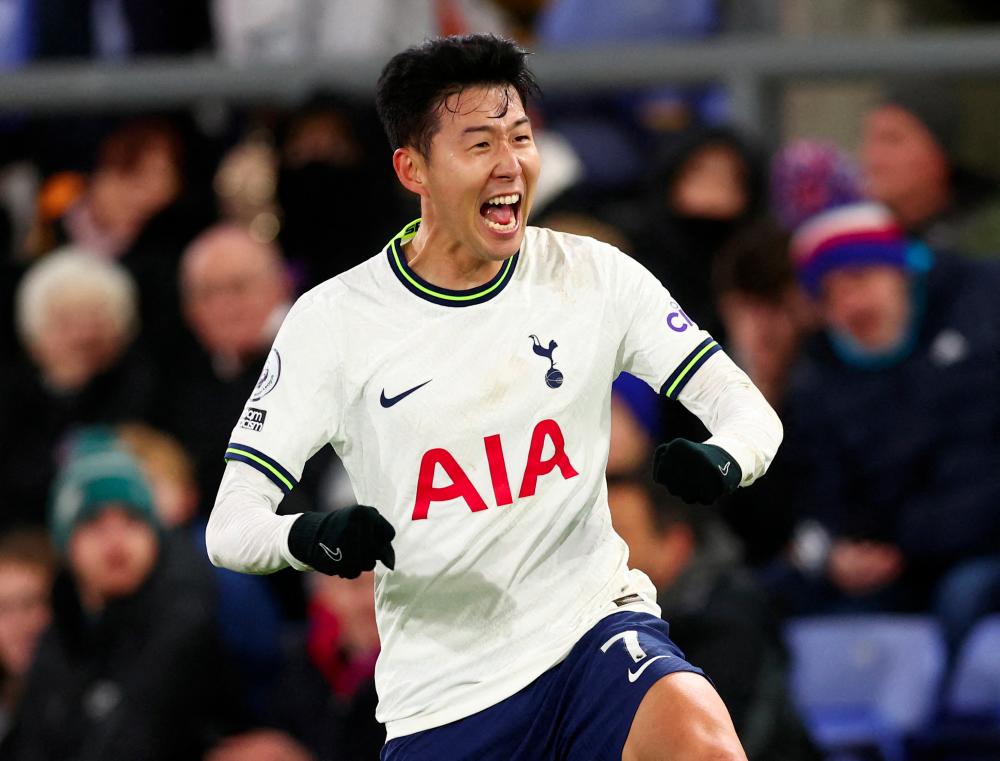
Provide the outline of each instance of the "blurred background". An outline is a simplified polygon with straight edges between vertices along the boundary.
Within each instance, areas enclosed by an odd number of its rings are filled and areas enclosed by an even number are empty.
[[[670,327],[704,326],[751,376],[783,418],[786,440],[767,477],[712,508],[690,509],[647,480],[652,446],[678,436],[703,439],[708,432],[686,411],[625,374],[614,383],[608,493],[615,527],[630,545],[631,563],[653,579],[674,640],[715,680],[751,759],[1000,759],[1000,139],[1000,7],[966,0],[129,0],[0,0],[0,663],[0,759],[375,760],[385,734],[374,720],[373,668],[378,652],[370,573],[354,581],[285,572],[260,579],[213,569],[204,554],[204,527],[223,467],[222,453],[286,310],[298,294],[374,255],[419,209],[396,184],[372,98],[378,72],[392,53],[433,35],[495,31],[528,47],[544,96],[530,108],[544,167],[531,223],[599,238],[643,261],[682,305]],[[281,511],[333,510],[355,501],[334,453],[316,455]]]

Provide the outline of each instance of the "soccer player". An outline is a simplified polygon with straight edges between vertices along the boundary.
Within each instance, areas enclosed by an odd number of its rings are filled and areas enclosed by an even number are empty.
[[[655,477],[686,500],[708,502],[762,475],[782,438],[779,420],[758,391],[645,269],[616,249],[593,240],[526,226],[540,167],[525,104],[536,88],[522,49],[493,36],[439,38],[398,54],[386,66],[378,83],[377,106],[391,143],[398,181],[420,198],[422,218],[406,226],[378,256],[304,294],[289,313],[227,449],[227,467],[209,525],[208,544],[213,563],[262,574],[288,566],[351,577],[375,567],[377,620],[383,648],[376,669],[380,719],[388,727],[383,759],[745,759],[728,714],[713,687],[669,640],[648,577],[627,568],[627,547],[612,530],[605,486],[612,379],[626,370],[697,413],[713,434],[705,443],[674,440],[656,450]],[[361,505],[335,512],[279,516],[273,513],[311,455],[329,442],[343,461]]]

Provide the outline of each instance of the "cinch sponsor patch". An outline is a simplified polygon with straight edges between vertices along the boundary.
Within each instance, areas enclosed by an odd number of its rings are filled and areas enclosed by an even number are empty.
[[[266,419],[266,411],[255,408],[248,408],[240,422],[239,427],[256,432],[259,432],[262,428]]]
[[[639,594],[633,593],[614,600],[613,601],[614,604],[619,607],[636,602],[642,601],[642,597]]]

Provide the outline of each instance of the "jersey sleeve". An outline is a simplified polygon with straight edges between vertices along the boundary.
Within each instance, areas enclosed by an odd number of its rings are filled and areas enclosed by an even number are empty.
[[[244,463],[259,471],[286,494],[295,488],[309,458],[336,435],[342,410],[341,377],[335,334],[321,303],[307,294],[294,305],[280,328],[257,383],[235,426],[225,453],[226,460]]]
[[[719,344],[705,331],[700,329],[660,282],[638,262],[616,250],[614,254],[615,276],[613,280],[615,310],[620,320],[621,338],[618,357],[618,370],[628,372],[643,380],[659,393],[676,400],[689,382],[712,356],[721,351]]]

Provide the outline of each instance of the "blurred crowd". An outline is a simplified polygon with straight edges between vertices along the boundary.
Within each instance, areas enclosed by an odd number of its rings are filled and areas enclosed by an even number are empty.
[[[374,255],[418,209],[397,186],[371,103],[320,92],[295,109],[247,108],[215,121],[187,113],[35,118],[11,112],[0,117],[0,472],[6,490],[0,515],[0,758],[31,761],[79,758],[324,761],[376,759],[385,734],[374,718],[374,664],[379,650],[370,573],[352,581],[286,572],[269,577],[243,576],[209,566],[203,532],[224,464],[222,454],[283,317],[298,294]],[[630,546],[631,562],[653,579],[674,640],[711,676],[726,701],[749,756],[760,761],[819,758],[789,697],[780,622],[790,617],[848,612],[914,612],[937,617],[953,655],[978,620],[1000,609],[1000,185],[989,171],[961,160],[953,88],[931,82],[890,83],[862,119],[857,153],[820,140],[796,140],[769,152],[725,120],[725,96],[710,87],[543,99],[532,113],[545,170],[532,223],[599,238],[638,258],[678,299],[670,330],[709,329],[782,415],[786,440],[767,477],[711,509],[686,507],[647,479],[652,446],[677,436],[702,439],[708,434],[692,414],[625,374],[614,383],[608,479],[613,524]],[[306,2],[98,0],[23,0],[0,5],[2,65],[81,57],[113,59],[214,50],[235,61],[292,60],[304,52],[389,54],[430,34],[490,31],[517,35],[542,49],[628,40],[706,38],[739,24],[753,29],[753,2],[736,11],[714,2],[637,3],[631,15],[588,0],[410,2]],[[354,502],[346,475],[332,450],[316,454],[281,511],[332,510]]]

